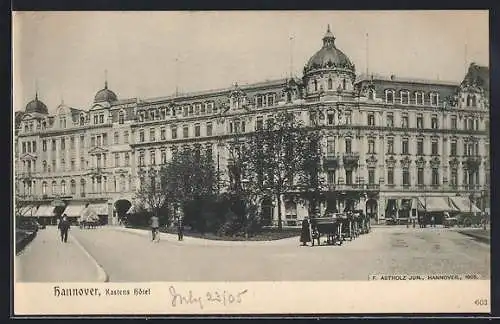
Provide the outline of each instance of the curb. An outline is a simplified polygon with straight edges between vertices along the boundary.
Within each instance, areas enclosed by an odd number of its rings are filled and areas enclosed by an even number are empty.
[[[481,236],[471,233],[459,231],[461,234],[472,238],[478,241],[483,243],[490,244],[491,238],[489,237]]]
[[[16,255],[20,254],[26,247],[28,244],[32,242],[37,235],[37,232],[32,232],[32,233],[21,240],[19,241],[16,240]]]
[[[105,271],[102,266],[98,263],[96,259],[90,255],[90,254],[83,246],[74,236],[69,233],[68,232],[68,237],[78,246],[94,265],[97,269],[98,273],[98,281],[101,282],[109,282],[109,276]]]

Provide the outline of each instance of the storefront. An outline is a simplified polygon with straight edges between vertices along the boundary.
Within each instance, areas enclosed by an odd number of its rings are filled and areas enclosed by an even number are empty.
[[[85,207],[83,203],[78,203],[70,202],[66,207],[63,213],[63,214],[67,215],[68,219],[71,223],[76,225],[77,224],[82,211]]]
[[[450,197],[450,200],[458,212],[466,214],[471,214],[480,213],[481,211],[468,197],[456,196],[452,197]]]
[[[38,220],[40,224],[47,225],[55,225],[57,224],[57,220],[54,214],[54,211],[55,207],[50,205],[40,205],[36,211],[35,216]]]

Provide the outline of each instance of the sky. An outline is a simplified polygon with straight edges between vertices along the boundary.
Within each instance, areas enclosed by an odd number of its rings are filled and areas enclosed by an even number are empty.
[[[230,87],[233,83],[243,84],[287,77],[291,72],[296,76],[302,76],[302,69],[312,55],[321,48],[323,36],[328,24],[336,38],[336,46],[346,54],[355,65],[357,74],[368,72],[377,74],[461,82],[471,61],[484,66],[489,64],[489,29],[488,11],[287,11],[133,12],[88,12],[14,12],[13,17],[13,54],[14,110],[23,110],[38,89],[39,97],[53,113],[61,102],[72,107],[88,110],[97,91],[103,88],[106,74],[109,87],[120,98],[147,98],[171,95],[177,90],[187,92]]]

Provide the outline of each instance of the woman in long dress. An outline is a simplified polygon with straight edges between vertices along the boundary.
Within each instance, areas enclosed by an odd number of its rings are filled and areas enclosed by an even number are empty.
[[[308,242],[311,242],[311,234],[309,221],[307,217],[302,221],[302,225],[300,241],[304,247],[305,246],[306,246]]]

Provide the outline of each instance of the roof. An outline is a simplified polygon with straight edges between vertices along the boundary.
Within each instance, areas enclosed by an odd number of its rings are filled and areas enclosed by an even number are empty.
[[[462,82],[462,86],[467,85],[476,85],[482,88],[487,91],[491,90],[490,89],[489,80],[489,67],[477,65],[476,63],[471,63],[467,72],[467,73]]]

